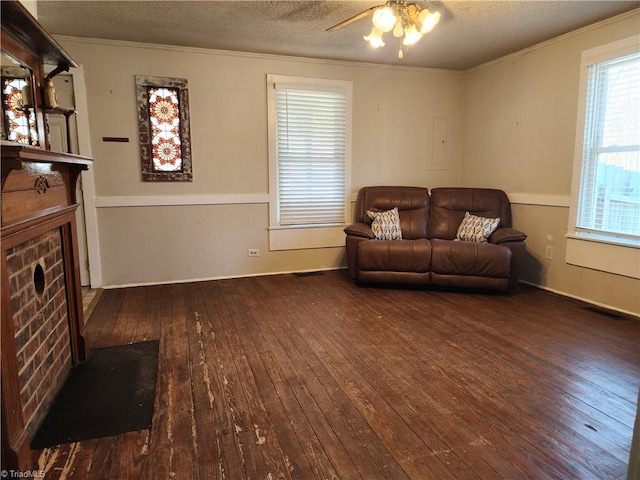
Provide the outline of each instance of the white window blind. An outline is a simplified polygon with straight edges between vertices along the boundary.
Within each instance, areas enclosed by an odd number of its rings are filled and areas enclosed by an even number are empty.
[[[346,215],[347,116],[347,93],[339,89],[301,88],[275,83],[275,87],[277,188],[277,221],[280,226],[345,224]]]
[[[580,188],[577,209],[576,231],[636,240],[640,240],[640,52],[592,64],[588,68],[585,121]]]

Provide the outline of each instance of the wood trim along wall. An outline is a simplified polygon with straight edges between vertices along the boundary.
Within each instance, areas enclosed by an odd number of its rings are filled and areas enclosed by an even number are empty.
[[[105,196],[95,197],[95,208],[167,206],[210,205],[269,204],[269,193],[242,193],[240,194],[206,194],[184,195],[133,196]],[[518,204],[542,206],[563,207],[569,208],[570,202],[570,195],[515,193],[507,193],[512,204]],[[353,204],[356,200],[357,193],[352,193],[349,198]]]
[[[269,194],[248,194],[207,194],[185,195],[131,196],[117,196],[95,197],[95,204],[96,208],[124,207],[169,206],[210,205],[251,204],[269,204]]]
[[[81,173],[82,183],[82,197],[85,222],[85,233],[87,240],[87,252],[89,265],[91,288],[99,288],[102,284],[102,277],[99,241],[99,235],[95,197],[94,168],[90,169]],[[71,68],[69,72],[73,80],[76,111],[77,141],[80,155],[92,157],[91,143],[90,138],[88,105],[84,71],[84,67],[81,65],[76,68]]]
[[[512,204],[516,204],[540,206],[561,207],[569,208],[570,204],[570,195],[541,194],[521,193],[508,193],[507,196]]]
[[[144,282],[117,284],[112,284],[101,287],[104,290],[133,287],[178,284],[223,280],[241,278],[245,278],[293,274],[313,273],[323,271],[346,270],[347,266],[340,266],[336,267],[330,267],[309,269],[293,270],[284,270],[269,272],[250,273],[239,275],[227,275],[207,277],[189,278],[185,279],[149,282]]]
[[[465,75],[464,71],[437,68],[418,67],[394,64],[388,65],[376,63],[356,62],[284,55],[276,54],[233,51],[198,47],[158,44],[119,40],[89,38],[70,35],[55,35],[55,39],[61,43],[72,41],[88,44],[110,46],[127,48],[132,47],[152,50],[171,51],[181,53],[192,53],[204,55],[210,55],[245,58],[264,60],[278,60],[282,59],[292,62],[315,65],[323,65],[342,66],[350,69],[354,67],[386,70],[414,72],[428,72],[445,74],[457,77]]]

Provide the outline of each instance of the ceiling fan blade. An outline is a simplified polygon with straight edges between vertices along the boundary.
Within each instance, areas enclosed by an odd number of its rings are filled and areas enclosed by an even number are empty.
[[[383,5],[375,6],[361,12],[329,28],[325,31],[335,31],[350,25],[370,15],[378,8]]]

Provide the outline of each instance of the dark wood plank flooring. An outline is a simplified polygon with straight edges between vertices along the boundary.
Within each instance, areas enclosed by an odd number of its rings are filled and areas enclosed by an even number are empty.
[[[604,315],[579,302],[523,285],[510,295],[357,287],[342,270],[318,275],[282,275],[104,291],[88,322],[87,331],[92,347],[104,347],[154,339],[161,341],[154,422],[151,430],[71,444],[35,453],[46,479],[203,479],[437,479],[623,479],[626,475],[640,376],[640,324],[637,319]]]

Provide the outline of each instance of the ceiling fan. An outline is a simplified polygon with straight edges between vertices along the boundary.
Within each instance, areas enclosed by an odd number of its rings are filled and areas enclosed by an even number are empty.
[[[441,16],[439,12],[432,12],[413,3],[405,0],[389,0],[385,4],[372,7],[365,10],[327,29],[327,31],[336,31],[372,15],[372,29],[370,34],[363,38],[375,48],[384,46],[383,35],[388,32],[393,32],[393,36],[402,40],[401,47],[397,56],[402,59],[409,47],[419,41],[423,35],[431,31],[439,21]]]

